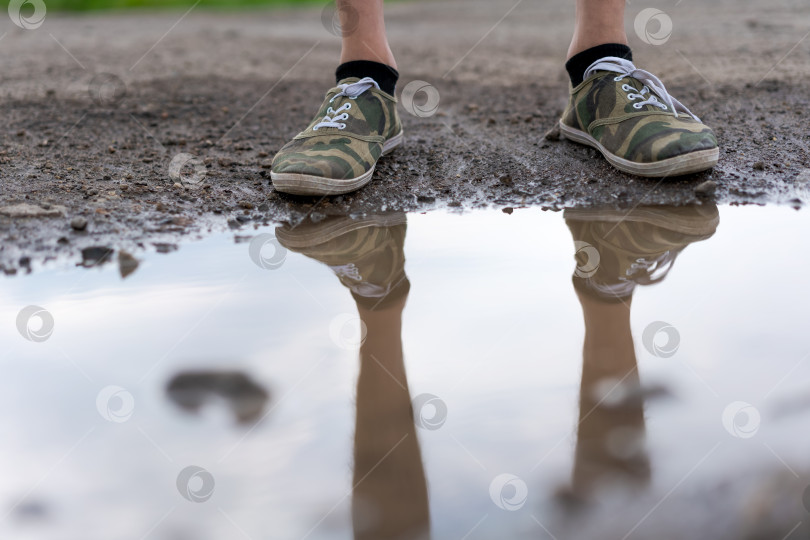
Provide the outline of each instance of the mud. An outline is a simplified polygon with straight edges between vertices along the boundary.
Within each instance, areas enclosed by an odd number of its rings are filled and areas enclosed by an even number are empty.
[[[797,2],[718,1],[664,8],[673,20],[673,35],[663,47],[644,43],[633,31],[634,17],[642,7],[628,7],[628,24],[637,64],[658,74],[676,96],[714,128],[722,145],[720,163],[713,171],[688,177],[653,180],[629,176],[612,169],[594,150],[548,135],[564,106],[567,82],[562,67],[573,18],[568,2],[514,3],[477,1],[394,3],[388,10],[389,33],[402,75],[399,89],[412,80],[425,80],[440,92],[438,113],[422,118],[402,111],[407,143],[379,163],[373,182],[355,195],[304,200],[274,192],[268,175],[272,155],[309,120],[332,80],[339,42],[321,23],[319,9],[224,14],[203,12],[147,14],[50,15],[41,29],[23,31],[6,20],[0,25],[6,57],[0,88],[2,190],[0,196],[0,269],[11,275],[53,259],[80,262],[83,249],[97,247],[135,253],[142,250],[172,251],[179,242],[229,227],[236,230],[274,221],[320,220],[329,215],[472,208],[538,206],[556,211],[566,207],[606,205],[629,209],[638,204],[691,204],[709,200],[730,204],[785,204],[800,208],[810,200],[810,136],[806,127],[810,97],[807,29],[810,13]],[[195,157],[180,170],[178,153]]]

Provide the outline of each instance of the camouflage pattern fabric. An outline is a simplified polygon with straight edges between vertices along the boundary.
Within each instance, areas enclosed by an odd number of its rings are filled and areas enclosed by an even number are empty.
[[[289,249],[321,262],[330,267],[343,285],[349,289],[358,301],[365,300],[366,307],[370,309],[381,308],[402,295],[403,289],[406,293],[409,285],[404,269],[405,262],[404,243],[407,226],[403,219],[399,224],[391,226],[369,225],[354,229],[348,227],[347,232],[337,235],[324,235],[325,241],[316,240],[305,248],[295,239],[303,237],[317,238],[317,229],[334,229],[335,222],[346,221],[352,218],[337,216],[328,218],[316,224],[309,224],[293,227],[287,225],[277,228],[276,235],[280,243]]]
[[[396,109],[396,98],[374,87],[353,98],[342,96],[330,101],[341,90],[337,86],[328,92],[324,102],[308,127],[280,150],[274,158],[271,169],[272,173],[294,173],[336,179],[348,179],[357,177],[370,170],[383,153],[384,142],[403,131]],[[343,121],[345,128],[329,127],[315,127],[325,116],[329,116],[348,103],[351,107],[347,110],[348,118]],[[342,79],[339,84],[351,84],[357,82],[357,78]]]
[[[618,80],[617,74],[609,71],[597,71],[576,87],[570,89],[570,99],[561,120],[565,125],[587,133],[613,154],[621,158],[640,163],[651,163],[693,152],[717,148],[717,140],[711,129],[696,119],[682,112],[677,115],[668,109],[664,110],[652,104],[634,107],[639,101],[630,99],[627,94],[640,94],[645,85],[635,78],[625,76]]]
[[[575,242],[582,242],[595,248],[599,255],[598,268],[590,275],[574,275],[574,285],[580,290],[603,300],[616,301],[630,296],[637,285],[649,285],[662,281],[671,269],[678,254],[690,244],[710,238],[714,233],[719,223],[719,214],[715,204],[706,204],[698,206],[670,207],[640,207],[628,213],[611,209],[567,209],[563,215]],[[579,249],[575,256],[579,269],[588,263],[586,250]]]

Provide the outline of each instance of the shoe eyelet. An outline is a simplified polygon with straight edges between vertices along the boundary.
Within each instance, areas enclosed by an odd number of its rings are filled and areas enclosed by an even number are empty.
[[[341,130],[346,128],[346,124],[345,123],[341,123],[339,126],[339,130],[340,128]]]
[[[622,85],[622,90],[627,91],[625,92],[630,92],[635,90],[635,88],[634,88],[629,85],[625,83],[625,84]]]
[[[623,76],[616,76],[615,78],[614,76],[614,81],[618,82],[620,81],[625,77]]]
[[[313,131],[317,131],[319,129],[316,125],[314,128],[313,126]]]
[[[637,103],[633,104],[633,106],[635,109],[641,109],[641,104]]]

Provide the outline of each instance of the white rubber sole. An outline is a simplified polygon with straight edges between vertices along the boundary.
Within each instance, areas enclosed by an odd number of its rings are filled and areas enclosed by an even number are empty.
[[[370,170],[357,177],[349,179],[335,179],[310,175],[295,173],[271,173],[272,184],[277,191],[289,194],[298,195],[319,196],[338,195],[352,192],[361,188],[370,182],[375,169],[376,163]],[[385,141],[383,145],[383,151],[381,157],[389,153],[402,143],[404,131],[400,131],[400,133]]]
[[[562,133],[567,139],[590,146],[598,150],[608,162],[618,169],[627,173],[645,177],[672,177],[695,173],[710,169],[717,164],[719,157],[719,148],[696,151],[652,163],[639,163],[628,160],[611,153],[589,134],[566,125],[560,120],[559,125]]]

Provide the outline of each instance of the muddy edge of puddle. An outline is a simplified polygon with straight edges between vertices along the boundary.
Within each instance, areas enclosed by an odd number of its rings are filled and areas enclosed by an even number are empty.
[[[685,178],[654,180],[632,177],[615,171],[593,150],[546,134],[555,124],[565,104],[567,83],[557,57],[565,51],[559,44],[569,22],[539,40],[538,51],[550,50],[548,58],[531,51],[537,37],[520,17],[503,21],[514,42],[505,45],[496,39],[476,50],[464,67],[445,79],[440,75],[461,50],[457,36],[487,25],[494,8],[481,1],[481,11],[460,14],[438,1],[436,18],[448,31],[432,35],[436,60],[425,61],[418,44],[394,24],[391,38],[400,52],[400,64],[414,66],[400,81],[426,80],[441,90],[439,113],[421,119],[400,109],[406,134],[405,144],[379,163],[371,184],[355,194],[321,199],[302,199],[275,193],[268,177],[274,153],[307,123],[330,83],[336,44],[317,46],[301,70],[279,79],[277,72],[313,45],[300,38],[286,50],[277,46],[284,38],[250,26],[249,14],[221,20],[205,15],[190,17],[166,45],[132,71],[116,68],[134,62],[150,40],[129,43],[124,17],[55,18],[52,31],[68,38],[86,24],[89,43],[69,43],[82,67],[53,47],[13,33],[3,42],[12,52],[2,109],[0,165],[3,169],[3,188],[0,192],[0,269],[9,274],[56,256],[79,260],[82,248],[101,246],[136,253],[148,248],[169,251],[181,240],[231,228],[247,236],[256,224],[382,212],[537,206],[553,210],[574,206],[609,206],[630,209],[641,204],[695,204],[709,200],[729,204],[782,204],[799,208],[810,200],[810,141],[805,118],[810,102],[806,78],[790,57],[758,82],[741,80],[733,61],[754,43],[767,44],[768,55],[777,58],[785,43],[771,43],[774,33],[757,26],[757,12],[737,15],[749,34],[737,36],[733,25],[705,39],[718,41],[719,52],[712,58],[711,83],[665,48],[636,49],[663,65],[669,90],[713,127],[722,145],[719,164],[713,171]],[[121,73],[124,92],[95,96],[87,91],[95,72]],[[300,33],[320,36],[310,13],[284,11],[272,16],[274,28],[309,23]],[[179,180],[170,177],[169,166],[180,153],[194,156],[196,167]],[[511,62],[516,50],[526,59],[555,67],[542,77],[526,76],[532,65]],[[209,34],[222,28],[216,51],[233,61],[204,60]],[[554,0],[546,7],[549,19],[569,17],[569,5]],[[418,6],[398,3],[392,10],[392,20],[409,20]],[[703,43],[697,42],[678,51],[700,66]],[[264,60],[253,52],[266,46],[268,61],[277,71],[261,76]],[[116,33],[123,46],[99,47],[105,33]],[[786,4],[783,25],[798,25]],[[162,24],[174,20],[170,15],[149,15]]]

